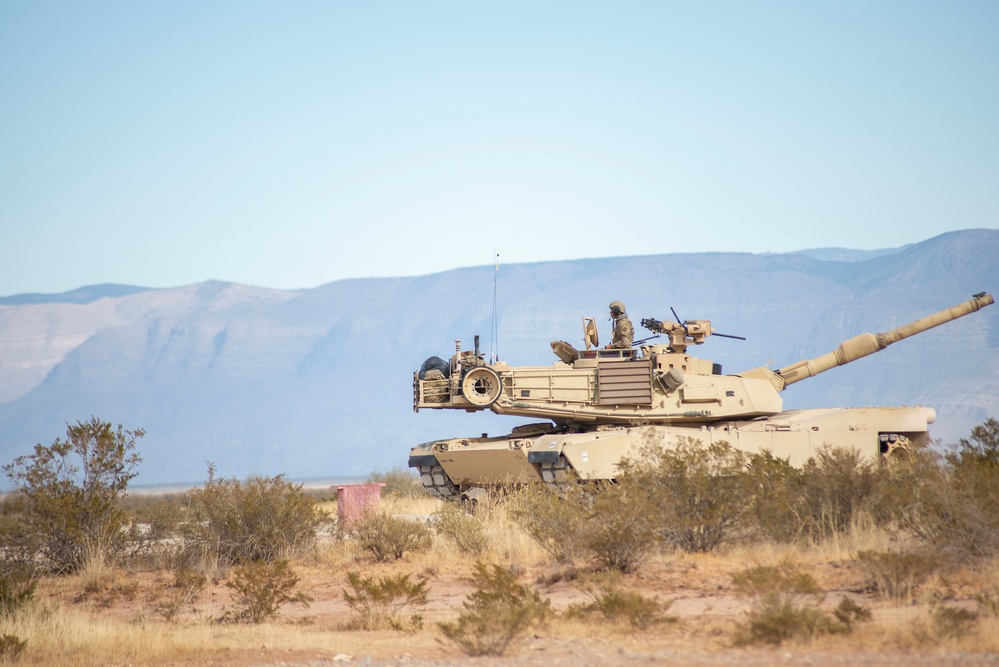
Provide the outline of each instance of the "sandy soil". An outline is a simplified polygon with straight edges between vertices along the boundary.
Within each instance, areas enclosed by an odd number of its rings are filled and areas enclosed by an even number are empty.
[[[187,655],[161,664],[189,667],[196,665],[258,666],[399,665],[438,667],[449,665],[486,666],[552,665],[608,667],[667,665],[742,665],[848,665],[855,667],[890,665],[999,665],[999,655],[980,651],[961,651],[931,644],[912,646],[884,635],[884,625],[912,623],[921,611],[918,605],[890,606],[864,590],[858,575],[833,562],[811,569],[827,592],[825,604],[832,606],[844,595],[873,610],[877,633],[861,630],[848,638],[831,638],[773,648],[740,649],[731,647],[732,632],[749,607],[731,588],[729,576],[710,559],[687,558],[676,562],[650,564],[619,584],[671,603],[668,611],[676,620],[641,632],[625,625],[602,622],[558,622],[547,628],[537,628],[500,658],[469,658],[443,639],[433,623],[455,617],[472,588],[467,578],[470,569],[450,564],[445,572],[419,563],[400,562],[388,565],[363,564],[365,577],[404,572],[429,580],[428,604],[405,612],[421,614],[425,617],[424,629],[410,636],[396,632],[363,632],[346,629],[352,612],[340,595],[346,584],[346,570],[316,565],[295,568],[301,579],[300,588],[314,598],[309,607],[283,606],[278,619],[256,629],[239,629],[250,637],[239,648],[213,649],[202,655]],[[65,579],[48,581],[40,592],[54,605],[86,611],[98,617],[133,622],[139,615],[148,623],[167,623],[154,611],[171,593],[172,576],[166,572],[121,573],[103,590],[82,594],[79,582]],[[541,594],[558,610],[590,599],[555,568],[525,572],[523,581],[533,581]],[[216,581],[187,606],[174,623],[179,627],[210,623],[232,605],[228,589]],[[951,590],[951,604],[973,605],[972,591]],[[252,638],[259,631],[259,644]]]

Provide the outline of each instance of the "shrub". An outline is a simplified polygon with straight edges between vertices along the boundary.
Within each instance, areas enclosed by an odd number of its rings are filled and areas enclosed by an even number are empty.
[[[821,634],[843,634],[851,632],[855,621],[870,620],[870,611],[844,597],[831,615],[819,608],[825,595],[812,576],[789,565],[776,566],[756,566],[744,569],[732,575],[733,583],[739,593],[751,599],[751,608],[746,614],[746,620],[738,626],[735,638],[736,645],[761,644],[777,645],[794,638],[810,639]]]
[[[617,588],[617,577],[588,577],[577,581],[575,585],[592,598],[592,603],[570,605],[564,614],[569,618],[586,616],[598,612],[604,619],[613,621],[624,620],[636,629],[643,630],[665,622],[674,622],[678,619],[666,614],[672,602],[665,602],[652,598],[648,598],[635,591]]]
[[[948,453],[946,459],[954,468],[981,467],[994,469],[999,468],[999,421],[993,418],[989,418],[981,424],[973,427],[969,438],[961,438],[953,451]]]
[[[460,551],[466,555],[473,557],[479,557],[488,545],[485,530],[480,520],[468,514],[456,503],[445,503],[438,511],[434,513],[432,525],[435,532],[440,536],[445,538],[457,546]]]
[[[603,567],[623,572],[630,572],[638,567],[655,541],[657,536],[650,524],[647,512],[647,495],[627,486],[605,488],[594,497],[591,509],[581,527],[583,542]]]
[[[999,422],[990,419],[973,429],[970,438],[962,440],[943,457],[929,451],[918,451],[909,460],[890,467],[885,492],[879,502],[884,513],[900,527],[931,545],[944,556],[953,560],[974,560],[990,558],[999,553]]]
[[[382,562],[391,559],[401,559],[406,552],[418,552],[427,550],[431,544],[431,533],[425,524],[384,514],[371,514],[358,521],[349,531],[362,550],[371,552],[377,562]]]
[[[789,460],[775,457],[768,451],[750,455],[746,468],[747,500],[749,507],[749,517],[757,530],[764,538],[779,542],[788,542],[798,538],[805,530],[802,475],[802,471],[790,465]]]
[[[179,568],[174,573],[173,593],[167,600],[158,606],[158,610],[166,620],[173,622],[186,605],[193,602],[206,585],[208,581],[206,576],[186,568]]]
[[[862,457],[860,450],[826,445],[819,449],[814,457],[810,458],[802,469],[801,482],[803,501],[803,525],[804,533],[816,538],[828,536],[837,533],[849,533],[859,512],[872,506],[877,489],[878,478],[876,464]]]
[[[15,617],[28,606],[34,599],[37,583],[34,569],[27,565],[13,561],[3,560],[0,564],[0,617]]]
[[[511,504],[511,514],[518,525],[559,563],[570,563],[586,552],[586,536],[584,529],[593,498],[583,488],[573,488],[562,494],[546,485],[537,484],[519,489]]]
[[[0,636],[0,661],[16,661],[20,656],[26,647],[27,641],[9,633],[5,633]]]
[[[376,630],[388,627],[401,631],[415,631],[422,628],[422,616],[414,614],[407,621],[400,617],[403,608],[415,604],[425,604],[427,600],[427,581],[411,582],[409,574],[381,577],[377,581],[371,578],[362,577],[358,572],[348,572],[348,582],[353,592],[343,591],[343,599],[355,614],[355,627],[366,630]]]
[[[977,613],[967,609],[940,605],[934,608],[932,615],[936,635],[940,637],[958,639],[964,636],[978,617]]]
[[[951,504],[947,471],[939,455],[929,450],[923,449],[912,452],[906,459],[894,462],[884,470],[883,479],[874,505],[879,521],[886,525],[893,525],[928,543],[935,543],[946,530],[944,523],[948,521],[946,507]]]
[[[746,508],[745,470],[746,456],[723,441],[705,446],[693,438],[680,438],[672,448],[650,443],[643,448],[637,458],[623,460],[619,467],[618,483],[635,497],[644,496],[645,502],[636,503],[636,512],[669,544],[686,552],[707,552],[714,549],[742,524]]]
[[[17,495],[13,501],[16,517],[14,524],[5,535],[5,548],[20,552],[20,557],[28,561],[39,556],[58,573],[76,571],[90,558],[115,559],[126,547],[131,536],[124,529],[129,520],[120,502],[141,458],[135,451],[136,441],[144,435],[142,428],[130,431],[92,417],[89,421],[67,426],[67,440],[58,439],[50,446],[36,445],[33,454],[19,457],[2,469],[17,488]]]
[[[410,470],[397,467],[385,472],[372,472],[367,479],[367,483],[380,483],[384,484],[382,495],[409,499],[410,498],[425,497],[427,493],[419,476]]]
[[[288,561],[283,559],[269,561],[247,561],[233,568],[232,577],[225,585],[233,591],[234,602],[238,605],[238,609],[225,615],[223,620],[240,621],[248,621],[258,624],[276,615],[282,604],[293,603],[308,606],[313,599],[305,593],[292,593],[299,580],[291,569]]]
[[[552,614],[550,602],[542,599],[538,593],[517,582],[517,577],[512,570],[496,565],[489,567],[478,561],[472,581],[476,588],[463,604],[465,610],[454,622],[439,622],[438,626],[446,638],[453,642],[469,656],[502,655],[513,641],[534,624],[546,623]]]
[[[914,591],[937,567],[937,557],[915,552],[908,553],[889,551],[882,552],[862,551],[856,556],[868,579],[869,588],[881,594],[885,600],[897,602],[909,600]]]
[[[190,554],[211,554],[227,565],[242,561],[272,560],[300,551],[314,544],[317,530],[327,518],[317,507],[315,500],[303,492],[302,485],[289,483],[283,475],[272,477],[252,477],[242,484],[238,480],[215,477],[215,467],[210,463],[205,487],[189,492],[191,520],[183,525],[183,533]]]
[[[833,611],[833,615],[836,620],[846,632],[851,631],[853,622],[862,621],[870,621],[872,618],[872,614],[869,608],[859,605],[849,597],[843,596],[837,606]]]
[[[940,604],[932,604],[922,618],[916,619],[914,623],[914,637],[922,643],[936,643],[946,639],[960,639],[969,631],[978,618],[978,613],[967,609],[956,607],[950,607]]]
[[[647,598],[636,591],[615,589],[610,589],[603,592],[593,604],[594,609],[602,614],[605,618],[613,620],[623,619],[628,621],[631,626],[643,630],[661,623],[676,621],[675,617],[665,615],[671,603],[665,603],[653,598]]]
[[[732,575],[732,582],[739,594],[758,600],[774,594],[778,594],[795,598],[815,598],[821,596],[822,592],[813,576],[801,571],[795,566],[785,564],[776,566],[754,566],[738,571]]]
[[[149,527],[149,535],[154,540],[169,539],[180,534],[182,524],[185,518],[184,508],[178,498],[161,498],[150,508],[147,520]]]
[[[991,418],[972,429],[970,438],[961,438],[955,449],[945,456],[950,469],[952,496],[958,505],[950,507],[950,523],[945,528],[950,540],[959,541],[962,550],[974,557],[992,557],[999,553],[999,422]]]
[[[999,592],[994,589],[979,592],[974,596],[981,616],[988,617],[999,617]]]

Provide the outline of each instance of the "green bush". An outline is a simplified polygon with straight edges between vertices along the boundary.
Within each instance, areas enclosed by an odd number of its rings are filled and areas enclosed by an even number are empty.
[[[603,592],[593,604],[594,609],[599,612],[606,618],[612,620],[623,619],[628,621],[630,625],[638,629],[644,630],[658,624],[676,621],[675,617],[671,617],[666,614],[670,604],[651,598],[646,597],[635,591],[629,590],[611,589]]]
[[[981,424],[973,427],[969,438],[961,438],[953,451],[947,454],[946,459],[954,468],[973,468],[978,467],[994,469],[999,468],[999,421],[993,418],[989,418]]]
[[[368,551],[374,556],[376,561],[381,562],[391,559],[401,559],[406,552],[419,552],[427,550],[431,544],[431,534],[429,529],[424,523],[382,514],[370,514],[357,522],[349,529],[349,533],[356,541],[362,550]]]
[[[960,439],[955,449],[947,454],[946,460],[950,467],[952,497],[960,504],[950,508],[951,521],[944,532],[950,540],[959,541],[962,550],[973,557],[986,558],[999,554],[999,423],[994,419],[987,419],[984,423],[973,428],[970,437]]]
[[[288,482],[283,475],[272,477],[251,477],[244,484],[237,480],[216,477],[214,465],[209,465],[208,476],[203,488],[191,491],[189,495],[190,520],[181,526],[190,559],[202,556],[213,556],[223,563],[230,564],[242,561],[272,560],[294,554],[314,545],[317,529],[328,519],[317,507],[315,500],[302,491],[302,485]]]
[[[779,542],[789,542],[799,538],[806,529],[802,471],[790,465],[788,459],[774,457],[770,451],[750,455],[746,469],[746,486],[748,510],[748,518],[763,539]]]
[[[883,525],[898,529],[928,543],[936,543],[946,529],[944,523],[948,522],[946,507],[951,504],[947,469],[940,455],[928,449],[912,451],[909,456],[902,460],[895,461],[883,470],[882,479],[874,505],[874,510],[879,521]]]
[[[827,537],[837,533],[849,533],[859,512],[871,508],[875,499],[879,480],[877,464],[863,457],[857,449],[826,445],[820,448],[814,457],[810,458],[802,469],[801,482],[803,500],[802,525],[803,533],[815,538]]]
[[[845,634],[852,631],[854,621],[870,620],[870,611],[844,597],[831,615],[820,609],[825,595],[812,576],[789,565],[776,566],[756,566],[744,569],[732,575],[732,580],[737,592],[751,599],[751,607],[744,622],[738,625],[735,637],[735,645],[764,644],[777,645],[792,639],[811,639],[822,634]]]
[[[762,644],[779,645],[793,638],[811,639],[820,634],[826,622],[826,617],[820,609],[811,605],[796,605],[781,597],[769,598],[747,614],[747,618],[737,631],[734,643],[739,646],[754,644]]]
[[[637,569],[656,540],[657,534],[650,524],[649,516],[644,509],[649,501],[646,494],[628,486],[612,486],[602,490],[594,497],[591,508],[581,526],[582,540],[602,567],[627,573]]]
[[[512,570],[496,565],[489,567],[479,561],[475,566],[473,583],[476,587],[463,604],[465,610],[455,621],[438,623],[438,627],[446,638],[453,642],[469,656],[502,655],[513,641],[524,633],[534,624],[546,624],[552,614],[550,602],[542,599],[538,593],[517,582],[517,577]]]
[[[705,445],[693,438],[680,438],[673,447],[664,447],[654,444],[645,445],[637,458],[623,460],[619,466],[618,483],[635,498],[644,497],[644,502],[635,501],[635,511],[667,544],[687,552],[707,552],[713,550],[742,526],[746,508],[746,455],[724,442]]]
[[[225,585],[233,591],[233,599],[238,609],[226,613],[222,620],[231,621],[248,621],[258,624],[276,615],[280,607],[288,603],[300,604],[307,607],[313,599],[305,593],[292,593],[299,580],[291,569],[288,560],[278,559],[271,561],[247,561],[233,568],[232,577]]]
[[[412,582],[409,574],[382,577],[377,579],[362,577],[358,572],[348,572],[348,582],[353,592],[343,591],[343,599],[355,614],[354,627],[365,630],[377,630],[390,627],[399,631],[415,631],[422,628],[422,616],[414,614],[407,620],[401,617],[402,610],[408,606],[425,604],[427,600],[427,581]]]
[[[142,428],[130,431],[92,417],[89,421],[67,426],[67,440],[58,439],[50,446],[36,445],[33,454],[18,457],[2,469],[16,487],[17,493],[12,500],[13,520],[3,533],[4,549],[18,560],[29,561],[39,558],[56,572],[71,572],[79,569],[90,559],[111,560],[123,553],[134,536],[125,530],[129,520],[120,503],[141,459],[135,451],[136,441],[144,435]]]
[[[999,422],[991,419],[971,430],[971,438],[963,439],[943,457],[931,451],[918,451],[906,461],[891,465],[887,471],[887,482],[878,504],[886,519],[930,545],[944,558],[954,561],[989,559],[999,554]]]
[[[436,534],[454,543],[463,554],[473,557],[479,557],[487,546],[487,537],[482,522],[474,516],[470,515],[457,503],[445,503],[433,516],[432,526]]]

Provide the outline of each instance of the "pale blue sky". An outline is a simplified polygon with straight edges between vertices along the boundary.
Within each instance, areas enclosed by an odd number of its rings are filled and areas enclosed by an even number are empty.
[[[166,288],[214,278],[279,288],[309,287],[348,277],[425,274],[460,266],[489,264],[494,248],[505,262],[697,251],[785,251],[834,245],[865,249],[900,246],[955,229],[999,225],[999,2],[244,2],[60,2],[0,0],[0,294],[64,291],[104,281]]]

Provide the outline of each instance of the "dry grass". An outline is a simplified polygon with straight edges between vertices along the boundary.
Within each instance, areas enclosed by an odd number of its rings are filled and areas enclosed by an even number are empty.
[[[172,595],[173,574],[165,571],[125,571],[96,560],[71,577],[43,579],[30,612],[0,620],[0,633],[11,633],[29,642],[18,664],[81,667],[112,664],[157,665],[204,663],[242,665],[330,659],[338,654],[398,660],[400,656],[455,662],[466,659],[456,648],[443,644],[435,622],[456,619],[472,587],[468,580],[475,562],[451,540],[435,534],[430,550],[381,564],[348,540],[331,535],[292,562],[302,589],[315,599],[309,608],[282,608],[276,620],[255,626],[216,623],[231,603],[224,585],[226,571],[209,572],[209,584],[170,622],[156,609]],[[831,652],[894,651],[999,652],[999,617],[983,615],[974,621],[955,620],[939,612],[940,606],[977,612],[976,594],[999,591],[999,561],[957,567],[932,576],[914,593],[912,604],[897,604],[863,591],[864,573],[857,560],[858,552],[898,550],[900,545],[892,536],[861,517],[848,532],[833,534],[813,543],[733,543],[708,553],[656,552],[636,572],[622,576],[619,588],[673,603],[669,612],[679,622],[641,631],[628,623],[609,623],[598,616],[589,620],[557,618],[532,641],[546,659],[590,647],[594,650],[697,651],[726,649],[748,606],[732,589],[731,574],[749,566],[790,564],[812,575],[827,595],[824,604],[830,608],[846,593],[872,609],[874,618],[846,636],[826,636],[790,645]],[[518,526],[507,504],[501,499],[480,502],[471,516],[482,524],[487,541],[480,560],[514,569],[559,612],[590,599],[573,584],[574,570],[591,571],[593,563],[558,564]],[[408,611],[426,618],[423,629],[408,634],[392,631],[359,631],[350,629],[351,610],[341,597],[351,570],[373,578],[407,574],[428,580],[428,603]],[[437,499],[385,497],[382,501],[383,511],[425,522],[442,506]],[[335,504],[327,503],[323,509],[335,512]]]
[[[5,624],[5,630],[28,640],[27,648],[18,664],[25,665],[76,667],[115,664],[150,665],[183,664],[197,659],[198,664],[238,664],[282,661],[293,656],[297,659],[328,657],[341,653],[389,658],[405,653],[430,657],[440,653],[433,635],[406,637],[390,632],[330,632],[330,627],[282,622],[253,625],[217,625],[206,621],[171,624],[145,619],[121,620],[65,608],[56,608],[37,612]]]

